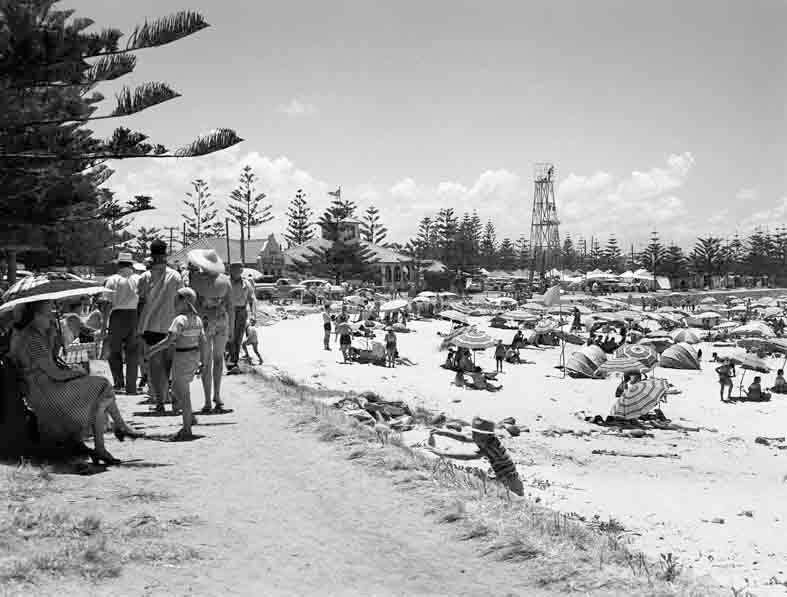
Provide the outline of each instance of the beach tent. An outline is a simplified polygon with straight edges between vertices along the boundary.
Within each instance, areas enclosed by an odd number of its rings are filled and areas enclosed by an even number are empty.
[[[673,344],[673,340],[667,336],[662,337],[644,338],[637,343],[652,347],[657,353],[662,353]]]
[[[698,344],[701,340],[699,331],[691,328],[683,328],[674,331],[671,335],[673,340],[677,343]]]
[[[539,320],[540,316],[532,312],[519,310],[507,312],[502,315],[505,319],[509,319],[514,321],[527,322],[534,322]]]
[[[466,315],[455,310],[446,310],[439,313],[439,317],[455,322],[465,324],[469,323],[468,317]]]
[[[601,378],[597,373],[598,369],[606,360],[606,355],[602,349],[595,345],[584,346],[572,354],[568,359],[565,366],[566,371],[571,377],[582,378]]]
[[[699,370],[700,366],[697,353],[688,343],[679,343],[665,349],[661,356],[661,366],[665,368],[691,370]]]
[[[668,386],[666,380],[660,379],[647,379],[628,386],[621,396],[614,401],[609,415],[630,419],[635,419],[655,409],[666,397]]]

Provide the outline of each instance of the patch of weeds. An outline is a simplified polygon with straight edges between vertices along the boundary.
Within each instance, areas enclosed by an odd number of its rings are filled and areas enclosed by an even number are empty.
[[[36,467],[26,464],[20,466],[10,470],[6,474],[6,481],[2,486],[2,490],[0,490],[0,496],[7,498],[10,501],[24,501],[32,498],[39,497],[45,493],[52,479],[52,475],[48,469],[44,467]]]
[[[682,567],[679,562],[677,557],[671,553],[660,553],[660,564],[662,571],[662,579],[667,582],[670,583],[674,582],[680,574]]]
[[[490,527],[485,524],[480,522],[476,522],[473,526],[460,535],[460,540],[471,540],[475,539],[482,538],[489,536],[493,531]]]
[[[297,381],[291,375],[284,374],[278,377],[279,383],[287,387],[296,387],[299,385]]]
[[[347,430],[341,427],[332,421],[324,420],[319,422],[316,429],[319,439],[323,441],[330,442],[347,435]]]
[[[362,448],[355,448],[345,457],[349,460],[356,460],[365,457],[367,454],[367,450]]]
[[[141,563],[175,565],[202,558],[202,553],[198,550],[186,545],[171,543],[150,542],[136,546],[129,557],[133,561]]]
[[[118,494],[117,497],[122,500],[134,501],[142,503],[159,503],[170,499],[171,495],[165,492],[147,489],[139,489],[135,490],[127,490]]]
[[[523,562],[534,559],[540,555],[539,550],[519,539],[508,541],[494,545],[485,550],[482,555],[494,555],[495,558],[501,561]]]

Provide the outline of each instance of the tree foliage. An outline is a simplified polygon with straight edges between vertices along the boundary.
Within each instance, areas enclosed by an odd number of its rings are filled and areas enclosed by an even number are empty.
[[[361,236],[363,240],[371,244],[379,245],[383,244],[389,230],[382,224],[378,209],[374,206],[369,206],[366,211],[361,226]]]
[[[255,186],[257,178],[251,167],[247,165],[243,169],[239,178],[239,185],[230,193],[230,202],[227,208],[228,215],[245,231],[245,238],[251,238],[251,228],[267,223],[273,219],[271,204],[265,205],[261,203],[266,197],[266,193],[256,193]]]
[[[312,219],[312,211],[308,205],[305,192],[301,189],[298,189],[288,208],[287,216],[288,222],[285,238],[290,246],[297,246],[305,243],[312,239],[314,235]]]
[[[183,216],[186,223],[186,241],[190,243],[203,237],[220,236],[224,227],[218,219],[218,211],[211,196],[208,183],[202,179],[196,179],[191,183],[193,191],[185,193],[188,198],[183,200],[187,211]]]

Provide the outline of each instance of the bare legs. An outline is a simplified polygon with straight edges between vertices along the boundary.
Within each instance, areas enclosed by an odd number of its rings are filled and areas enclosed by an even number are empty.
[[[181,407],[183,420],[182,435],[188,436],[192,436],[192,427],[193,419],[192,406],[190,396],[190,385],[188,379],[176,377],[173,381],[173,391]]]
[[[219,333],[207,338],[205,345],[205,350],[202,356],[203,368],[201,377],[205,396],[205,403],[204,410],[210,410],[213,403],[217,409],[223,406],[220,394],[224,360],[224,348],[226,344],[226,333]]]

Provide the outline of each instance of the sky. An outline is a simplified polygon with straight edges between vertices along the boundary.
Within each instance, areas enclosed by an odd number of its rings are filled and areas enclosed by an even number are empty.
[[[772,228],[787,223],[787,8],[786,0],[552,0],[548,1],[400,0],[396,2],[350,0],[269,2],[189,0],[187,8],[201,12],[212,27],[168,46],[139,52],[136,72],[100,89],[110,99],[119,86],[164,80],[184,96],[126,119],[94,123],[94,131],[106,136],[117,123],[148,133],[153,141],[176,147],[216,127],[234,128],[245,141],[233,149],[196,159],[115,161],[116,174],[106,183],[122,202],[140,193],[153,196],[157,210],[136,217],[135,225],[180,226],[184,197],[195,177],[207,180],[219,207],[223,208],[243,166],[252,166],[273,208],[274,220],[254,231],[253,236],[281,235],[286,227],[286,206],[300,187],[317,213],[329,204],[327,192],[337,187],[363,211],[372,204],[379,208],[391,241],[403,242],[415,235],[419,219],[447,206],[458,212],[477,210],[482,219],[494,221],[499,238],[529,236],[533,193],[533,164],[544,161],[555,163],[555,190],[561,237],[618,237],[624,247],[641,247],[654,229],[664,241],[690,246],[696,236],[744,234],[758,226]],[[63,0],[59,6],[126,32],[145,19],[177,12],[185,5],[169,0]]]

